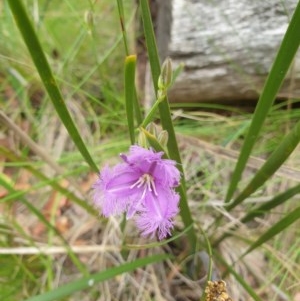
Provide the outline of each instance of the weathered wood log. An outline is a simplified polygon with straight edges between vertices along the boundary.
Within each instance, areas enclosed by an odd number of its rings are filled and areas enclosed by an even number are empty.
[[[227,103],[238,100],[257,100],[261,90],[288,25],[289,19],[292,15],[298,1],[294,0],[251,1],[247,0],[212,0],[208,1],[202,0],[164,0],[159,2],[159,6],[156,24],[159,51],[162,59],[167,55],[172,58],[175,66],[184,63],[184,68],[170,92],[170,101],[175,102],[184,102],[219,101]],[[300,56],[298,55],[280,92],[281,97],[300,97]]]

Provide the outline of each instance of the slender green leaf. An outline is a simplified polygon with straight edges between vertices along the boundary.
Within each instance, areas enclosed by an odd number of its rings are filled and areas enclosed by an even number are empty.
[[[136,55],[131,55],[126,57],[125,62],[124,80],[125,94],[125,103],[128,127],[130,139],[132,146],[135,142],[135,137],[134,114],[134,106],[137,102],[137,99],[135,87],[135,79],[136,59]],[[126,37],[124,34],[125,29],[123,28],[124,24],[122,22],[124,21],[123,8],[122,1],[118,1],[119,11],[122,28],[123,36],[125,45],[126,53],[128,52],[126,41]],[[126,224],[126,220],[124,217],[121,227],[122,231],[124,230]]]
[[[187,203],[187,199],[185,189],[185,180],[179,151],[173,125],[168,101],[166,96],[166,100],[161,102],[159,105],[160,118],[163,129],[167,131],[169,136],[167,147],[170,158],[176,161],[181,172],[182,176],[181,181],[181,185],[179,189],[180,195],[181,196],[180,203],[180,214],[186,229],[189,225],[193,224],[193,220]],[[152,22],[151,17],[148,0],[140,0],[142,18],[143,22],[144,30],[148,53],[152,76],[155,93],[157,93],[158,89],[158,81],[161,71],[159,59]],[[188,232],[189,241],[191,245],[192,251],[195,251],[197,237],[194,228]]]
[[[251,221],[256,217],[266,214],[267,214],[274,208],[284,203],[291,198],[297,194],[300,193],[300,184],[297,185],[278,195],[273,198],[267,202],[253,209],[247,213],[246,214],[241,220],[241,222],[246,223],[250,222]],[[214,244],[215,247],[221,243],[224,239],[232,235],[232,231],[224,233]],[[230,230],[233,230],[237,227],[233,226]]]
[[[242,256],[243,257],[249,253],[253,250],[257,248],[261,245],[269,240],[279,233],[280,233],[285,229],[291,225],[293,223],[300,219],[300,206],[299,206],[291,212],[290,213],[286,215],[274,225],[270,228],[253,243],[246,251]]]
[[[185,228],[189,227],[191,224],[195,224],[191,216],[190,210],[188,205],[186,191],[182,184],[176,189],[179,193],[180,197],[180,204],[179,202],[180,210],[180,214],[185,226]],[[191,252],[196,252],[197,250],[197,238],[194,227],[187,234],[191,244]]]
[[[154,32],[153,27],[150,10],[149,7],[149,1],[147,0],[140,0],[141,11],[145,37],[150,65],[152,76],[155,94],[158,90],[158,80],[161,72],[160,63],[157,47],[156,40]]]
[[[254,219],[254,218],[270,212],[270,210],[282,204],[294,196],[300,193],[300,184],[297,185],[278,195],[273,198],[267,202],[255,208],[246,214],[241,220],[244,223],[246,223]]]
[[[265,119],[273,103],[277,93],[280,88],[291,63],[298,49],[300,41],[300,3],[299,1],[284,37],[263,89],[258,102],[248,133],[246,137],[237,163],[230,182],[225,201],[229,202],[232,198],[247,162],[253,147],[256,141]]]
[[[135,140],[135,136],[134,117],[134,108],[133,103],[134,105],[135,85],[135,77],[136,59],[136,55],[131,55],[126,57],[125,64],[125,98],[126,110],[128,126],[131,143],[132,144],[134,144]]]
[[[98,172],[98,169],[87,149],[78,131],[66,106],[46,58],[37,36],[26,12],[21,0],[8,0],[12,12],[17,25],[27,46],[34,63],[38,71],[44,85],[48,93],[58,115],[65,126],[71,138],[86,161],[95,172]]]
[[[230,210],[240,203],[255,191],[267,181],[285,161],[290,155],[294,150],[298,144],[300,140],[300,120],[290,132],[283,139],[279,145],[276,149],[267,160],[264,164],[257,172],[254,177],[242,192],[236,197],[232,203],[225,207]]]
[[[124,9],[123,5],[123,1],[121,0],[117,0],[118,10],[120,22],[122,33],[126,56],[129,56],[129,50],[127,40],[127,35],[125,23]]]
[[[149,257],[141,258],[131,262],[115,267],[109,269],[98,273],[92,274],[91,275],[69,283],[58,288],[43,294],[28,299],[25,301],[55,301],[79,291],[90,288],[97,283],[110,279],[118,275],[126,273],[134,270],[143,266],[155,263],[169,258],[170,256],[166,254],[159,254]]]

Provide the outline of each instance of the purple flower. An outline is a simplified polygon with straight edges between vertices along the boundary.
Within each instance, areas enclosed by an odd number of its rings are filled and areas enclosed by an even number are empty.
[[[117,215],[126,212],[127,219],[136,216],[136,223],[143,235],[150,235],[152,238],[156,233],[158,238],[162,239],[169,235],[173,225],[173,218],[178,213],[179,195],[174,191],[175,187],[179,185],[180,174],[176,166],[176,162],[168,159],[162,159],[163,152],[156,152],[151,149],[145,149],[139,146],[135,145],[131,147],[128,155],[122,154],[120,156],[124,161],[113,168],[105,167],[100,174],[100,177],[94,185],[94,204],[101,209],[104,216]]]

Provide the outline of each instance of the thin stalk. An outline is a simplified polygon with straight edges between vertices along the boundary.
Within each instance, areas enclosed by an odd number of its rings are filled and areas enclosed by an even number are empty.
[[[160,118],[163,129],[167,131],[169,136],[167,147],[171,159],[175,160],[178,164],[178,167],[181,172],[182,177],[181,180],[181,185],[179,188],[179,192],[181,197],[180,202],[180,213],[185,227],[187,227],[194,223],[188,206],[186,192],[185,178],[178,146],[172,121],[171,114],[168,101],[166,96],[166,101],[160,102],[158,107],[159,107]],[[155,37],[153,27],[148,0],[140,0],[141,11],[143,24],[149,59],[155,93],[159,90],[158,82],[161,71],[159,59]],[[197,238],[194,227],[187,233],[192,252],[195,252]]]

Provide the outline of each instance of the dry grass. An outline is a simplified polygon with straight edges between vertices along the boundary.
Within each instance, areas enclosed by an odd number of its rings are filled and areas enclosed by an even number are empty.
[[[299,278],[299,268],[293,260],[297,251],[296,243],[299,230],[294,226],[264,247],[249,254],[241,261],[235,262],[248,245],[239,238],[255,239],[279,218],[279,211],[285,212],[288,208],[278,208],[270,214],[247,225],[242,225],[239,220],[250,204],[264,202],[275,194],[290,186],[299,179],[299,170],[286,166],[282,168],[268,185],[232,213],[228,213],[224,208],[222,202],[236,155],[234,151],[211,144],[195,138],[179,135],[179,139],[188,186],[189,204],[198,229],[202,228],[208,236],[215,240],[237,223],[241,227],[217,247],[218,251],[227,261],[256,292],[266,300],[289,300],[287,293],[296,294],[297,290],[293,283]],[[32,189],[36,183],[32,175],[24,171],[13,169],[12,174],[17,172],[19,185],[29,185],[21,189],[27,189],[27,197],[60,231],[72,247],[73,251],[90,272],[97,272],[146,255],[164,252],[176,254],[176,259],[139,269],[132,273],[122,275],[98,285],[91,285],[89,292],[76,293],[68,300],[95,300],[100,301],[121,300],[168,300],[172,301],[199,300],[204,288],[205,280],[202,276],[207,272],[204,265],[198,280],[191,280],[186,269],[187,252],[184,239],[180,239],[180,244],[173,244],[147,249],[136,249],[129,245],[146,245],[149,241],[140,237],[132,222],[127,223],[123,233],[120,228],[121,218],[104,219],[99,216],[94,218],[83,209],[73,204],[64,196],[46,187],[38,190]],[[35,254],[44,254],[50,259],[53,278],[51,286],[55,287],[75,279],[80,275],[67,255],[68,251],[45,225],[20,203],[16,202],[11,206],[2,208],[2,223],[12,222],[22,228],[22,233],[11,228],[10,233],[12,239],[10,243],[11,248],[5,250],[5,254],[15,254],[21,258],[29,258]],[[63,153],[71,150],[66,133],[57,126],[47,126],[47,135],[39,140],[39,147],[53,159],[59,158]],[[226,281],[232,300],[239,301],[251,300],[233,276],[223,276],[224,266],[214,259],[213,266],[213,273],[215,280],[222,279]],[[97,176],[91,173],[76,177],[72,176],[72,181],[63,184],[71,189],[73,182],[77,185],[77,193],[90,201],[91,185]],[[263,160],[252,158],[244,178],[250,177]],[[58,172],[47,160],[43,165],[43,170],[54,178]],[[91,140],[92,133],[87,131],[84,135],[92,146],[95,142]],[[43,285],[47,284],[48,271],[42,272]],[[206,249],[199,229],[200,250]],[[11,139],[16,140],[20,138],[17,132],[10,132]],[[179,218],[176,225],[177,230],[183,229]],[[84,122],[84,117],[77,113],[80,122]],[[41,155],[33,151],[31,158]],[[289,206],[293,206],[298,199],[291,201]],[[202,260],[208,259],[199,253]],[[292,160],[299,160],[297,155]],[[130,246],[124,249],[124,244]]]

